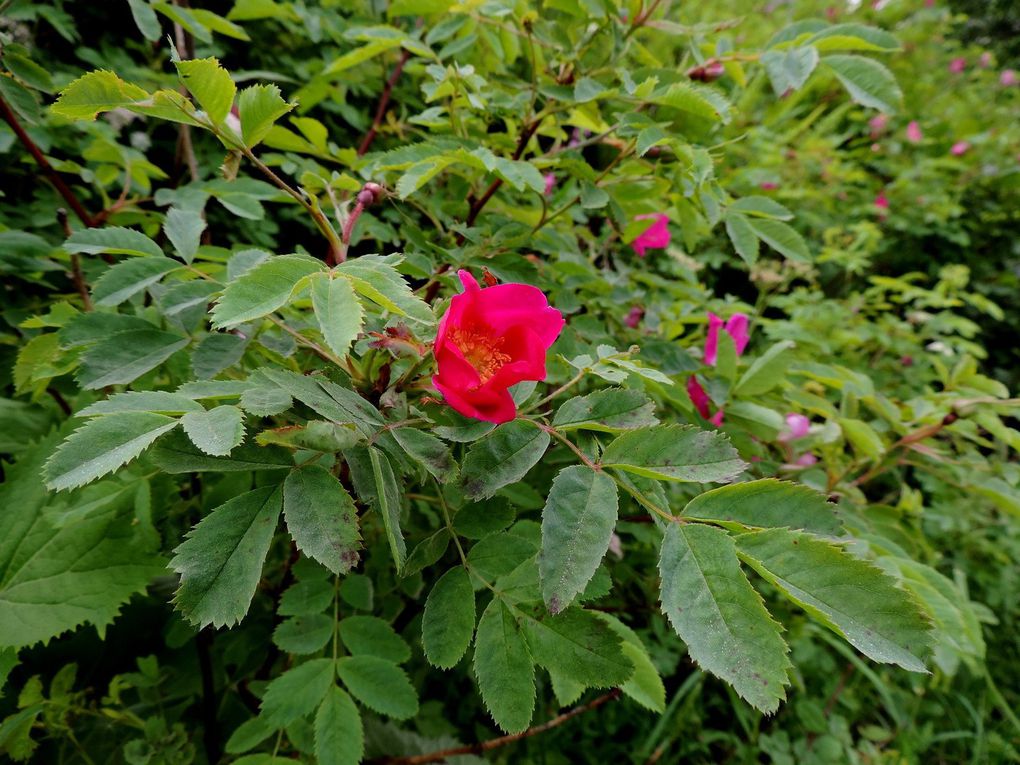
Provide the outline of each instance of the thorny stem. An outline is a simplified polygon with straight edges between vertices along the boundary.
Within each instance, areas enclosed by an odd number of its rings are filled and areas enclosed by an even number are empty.
[[[454,756],[472,754],[480,754],[544,732],[561,725],[575,717],[619,698],[621,694],[620,688],[615,688],[607,693],[585,704],[577,706],[539,725],[529,728],[523,732],[499,737],[474,744],[441,750],[425,754],[400,757],[384,757],[369,761],[375,765],[424,765],[428,763],[443,762]]]

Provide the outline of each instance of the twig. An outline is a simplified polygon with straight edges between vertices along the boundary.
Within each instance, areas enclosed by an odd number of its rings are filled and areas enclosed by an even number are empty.
[[[405,49],[400,58],[386,82],[377,107],[371,127],[366,133],[357,150],[357,156],[362,156],[368,152],[376,136],[392,95],[392,91],[401,74],[403,69],[411,54],[409,50]]]
[[[573,718],[619,698],[622,692],[616,688],[584,705],[578,706],[542,724],[530,728],[520,733],[495,738],[484,742],[441,750],[426,754],[400,757],[387,757],[370,760],[375,765],[423,765],[427,763],[443,762],[450,757],[471,754],[479,755],[486,752],[544,732],[559,726]]]
[[[503,183],[502,178],[496,178],[482,195],[471,204],[465,223],[469,227],[473,224],[480,212]],[[512,156],[513,161],[519,161],[527,145],[537,129],[540,121],[536,119],[524,127],[519,137],[517,146]]]
[[[81,298],[86,311],[93,311],[93,306],[86,281],[82,270],[79,255],[75,252],[70,253],[70,260],[72,279]],[[57,218],[63,229],[66,237],[70,237],[72,233],[69,222],[67,212],[64,208],[58,208],[57,213]]]
[[[93,218],[87,211],[71,189],[62,179],[35,143],[22,127],[17,117],[4,98],[0,95],[0,115],[6,121],[20,141],[30,153],[43,172],[85,226],[92,227],[96,225]]]
[[[192,182],[199,181],[200,174],[189,125],[182,123],[179,124],[177,149],[178,161],[183,158],[188,168]],[[186,59],[194,58],[193,42],[188,33],[179,22],[174,22],[173,26],[176,45],[181,55]],[[176,6],[188,5],[180,0],[172,0],[172,4]],[[182,84],[178,89],[182,95],[187,95],[187,91]]]
[[[219,734],[217,719],[217,704],[210,652],[212,641],[211,631],[207,628],[199,631],[196,637],[196,646],[201,674],[202,694],[203,739],[207,757],[209,762],[214,763],[220,759]]]

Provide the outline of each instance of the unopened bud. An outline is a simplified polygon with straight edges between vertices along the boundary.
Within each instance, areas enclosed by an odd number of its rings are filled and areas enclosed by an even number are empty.
[[[373,182],[367,182],[363,187],[356,197],[358,203],[365,207],[370,206],[380,201],[383,197],[385,192],[382,186]]]

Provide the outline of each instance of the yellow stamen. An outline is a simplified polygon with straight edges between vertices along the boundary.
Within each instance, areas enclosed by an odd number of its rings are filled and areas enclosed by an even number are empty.
[[[475,369],[478,373],[482,384],[488,381],[507,363],[511,360],[510,356],[502,351],[503,340],[473,329],[459,327],[449,330],[449,339],[459,348],[466,359]]]

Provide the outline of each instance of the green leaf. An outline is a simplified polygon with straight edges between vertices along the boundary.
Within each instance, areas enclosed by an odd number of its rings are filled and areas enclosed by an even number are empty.
[[[398,720],[410,719],[418,713],[418,700],[416,692],[402,669],[392,662],[374,656],[363,655],[343,658],[337,661],[337,673],[351,694],[369,708],[379,713]]]
[[[71,434],[57,449],[46,463],[45,474],[47,487],[54,491],[79,487],[115,470],[140,455],[156,438],[177,426],[177,420],[157,414],[142,412],[127,412],[114,417],[104,417],[92,420]]]
[[[493,598],[483,613],[477,630],[473,666],[482,700],[496,724],[507,733],[517,733],[526,729],[531,721],[535,703],[535,678],[534,665],[522,631],[510,610],[499,598]]]
[[[122,516],[120,506],[113,505],[78,522],[55,528],[45,519],[44,510],[53,501],[43,484],[44,463],[61,436],[54,434],[22,454],[14,465],[5,465],[4,481],[0,486],[0,594],[0,647],[20,648],[49,639],[87,622],[95,626],[101,635],[133,593],[143,592],[150,580],[164,572],[165,563],[135,531],[133,515]]]
[[[191,355],[191,366],[196,378],[201,379],[210,379],[240,361],[251,339],[240,333],[228,333],[209,333],[202,338],[194,349]]]
[[[787,352],[796,346],[792,341],[780,341],[769,348],[766,352],[756,359],[740,378],[733,390],[734,396],[756,396],[767,392],[771,390],[786,378],[786,371],[793,359],[792,355]]]
[[[814,45],[819,51],[826,52],[836,50],[857,50],[890,52],[902,49],[896,37],[882,29],[855,23],[846,23],[829,26],[810,36],[804,43]]]
[[[807,530],[813,533],[836,536],[842,531],[842,523],[835,513],[835,506],[829,503],[824,495],[804,485],[769,478],[717,488],[699,495],[689,502],[680,515],[686,519],[716,522],[734,530],[741,530],[745,527],[771,528],[782,527]]]
[[[250,444],[243,445],[233,450],[229,457],[211,456],[202,452],[182,433],[175,433],[160,441],[151,453],[152,460],[162,471],[171,474],[213,472],[244,472],[256,470],[280,470],[293,468],[294,464],[291,455],[285,450],[274,446],[260,447]]]
[[[560,471],[554,480],[542,513],[542,540],[539,561],[543,598],[551,613],[556,614],[569,606],[593,576],[607,549],[617,520],[618,500],[616,485],[608,475],[583,466],[570,466]]]
[[[468,450],[463,462],[461,476],[465,494],[474,499],[483,499],[491,497],[502,487],[521,480],[542,457],[547,449],[551,440],[549,434],[527,420],[515,420],[499,426],[491,433],[473,444]]]
[[[183,83],[214,124],[221,124],[230,112],[234,102],[236,87],[228,72],[222,68],[215,57],[200,59],[174,62]]]
[[[195,20],[203,26],[212,31],[234,39],[245,41],[250,41],[249,37],[242,27],[232,22],[217,14],[207,10],[198,8],[188,8],[188,11]]]
[[[682,111],[716,122],[728,123],[730,119],[730,104],[719,92],[707,87],[701,87],[682,82],[672,83],[665,91],[655,95],[650,99],[652,103],[673,108]]]
[[[840,418],[838,422],[846,438],[853,446],[855,450],[867,457],[874,459],[880,458],[885,451],[885,445],[882,439],[874,429],[867,423],[861,420],[852,418]]]
[[[274,256],[257,265],[227,285],[212,312],[213,327],[220,328],[235,326],[267,315],[281,308],[287,303],[299,281],[321,269],[320,263],[308,257],[296,255]]]
[[[749,222],[747,216],[727,210],[724,220],[726,232],[738,255],[749,265],[753,265],[757,260],[759,253],[759,240],[753,228]]]
[[[357,512],[351,497],[337,479],[321,466],[307,465],[296,469],[289,474],[284,485],[284,515],[288,530],[302,552],[325,566],[335,574],[345,574],[358,563],[361,543]]]
[[[337,385],[321,377],[304,375],[275,367],[268,367],[259,369],[259,373],[290,395],[307,405],[321,416],[338,424],[354,424],[364,436],[374,436],[376,431],[383,423],[382,416],[371,404],[352,390]]]
[[[113,385],[129,383],[158,366],[187,345],[191,339],[176,334],[155,329],[141,329],[122,332],[110,336],[96,344],[82,355],[80,368],[76,378],[80,386],[87,390],[94,390]]]
[[[324,647],[333,636],[334,628],[333,617],[318,613],[304,615],[289,617],[282,622],[273,633],[273,642],[285,652],[302,655],[315,653]]]
[[[258,716],[249,719],[237,727],[226,742],[225,751],[230,754],[239,754],[247,751],[255,747],[275,732],[274,728],[268,724],[263,718]]]
[[[832,55],[822,58],[823,63],[830,67],[855,102],[864,106],[878,109],[885,112],[895,112],[902,101],[902,93],[892,73],[882,64],[872,59],[854,55]]]
[[[779,253],[792,260],[810,262],[811,254],[806,243],[799,233],[782,221],[763,218],[754,218],[748,217],[747,221],[756,236]]]
[[[94,120],[99,112],[112,110],[148,98],[150,94],[142,88],[124,81],[112,72],[104,71],[93,71],[82,76],[72,82],[62,90],[58,99],[50,108],[53,113],[71,120]],[[100,232],[112,230],[95,228],[86,230],[92,232]]]
[[[782,97],[793,91],[797,90],[804,85],[818,64],[819,58],[818,50],[814,47],[808,45],[802,47],[792,48],[785,50],[769,50],[762,54],[761,61],[769,76],[775,96]]]
[[[146,0],[128,0],[129,6],[134,20],[139,30],[145,38],[151,42],[159,40],[161,36],[161,28],[157,15]]]
[[[791,220],[794,216],[786,207],[768,197],[756,195],[750,195],[735,200],[727,206],[727,210],[758,217],[772,218],[785,221]]]
[[[241,91],[238,98],[238,108],[243,140],[245,145],[251,149],[264,139],[277,119],[291,111],[297,105],[283,100],[279,87],[275,85],[258,84],[248,87]]]
[[[348,260],[336,268],[336,271],[348,277],[357,292],[386,310],[414,321],[428,325],[434,324],[435,318],[429,305],[415,295],[404,278],[387,259],[374,255],[367,255]]]
[[[314,749],[317,765],[357,765],[362,761],[364,750],[364,735],[360,715],[355,704],[348,694],[334,684],[329,689],[316,714],[314,724]]]
[[[726,437],[717,432],[702,431],[692,426],[662,425],[628,432],[610,443],[603,454],[602,465],[621,469],[639,475],[660,480],[703,482],[725,482],[733,479],[746,467]]]
[[[115,394],[107,399],[96,402],[75,414],[76,417],[88,417],[129,412],[151,412],[167,415],[180,415],[190,412],[202,411],[202,406],[190,398],[177,393],[161,391],[131,391]]]
[[[468,553],[467,558],[471,570],[486,579],[491,580],[511,572],[527,559],[534,557],[538,550],[537,542],[510,532],[504,532],[488,536],[474,545]]]
[[[432,475],[441,482],[447,482],[454,479],[457,475],[457,467],[452,457],[450,447],[434,436],[416,428],[404,427],[392,430],[391,435],[408,456],[420,464]]]
[[[634,674],[620,686],[623,693],[647,709],[661,713],[665,710],[666,693],[662,680],[644,645],[636,633],[615,617],[606,613],[597,614],[622,640],[622,652],[634,664]]]
[[[468,572],[463,566],[455,566],[438,579],[431,589],[425,604],[422,622],[422,643],[425,655],[431,665],[444,669],[450,669],[458,663],[466,651],[474,634],[476,614],[475,597]]]
[[[402,569],[406,559],[406,544],[400,528],[401,491],[389,460],[380,450],[373,446],[368,448],[358,447],[344,452],[351,470],[351,476],[356,490],[361,499],[369,503],[379,514],[382,519],[387,539],[394,562],[398,572]]]
[[[189,621],[201,627],[211,624],[216,627],[237,624],[246,614],[256,590],[282,507],[282,491],[280,485],[257,489],[233,498],[216,508],[188,532],[185,541],[175,549],[170,567],[182,576],[174,601]]]
[[[741,569],[733,540],[723,530],[700,524],[679,525],[672,522],[664,535],[659,564],[662,608],[675,630],[687,645],[690,656],[700,667],[730,683],[740,696],[762,712],[774,712],[785,695],[784,686],[789,682],[788,673],[791,665],[787,657],[788,648],[780,635],[780,627],[771,617]]]
[[[293,407],[293,400],[289,393],[278,386],[256,385],[243,392],[240,398],[240,405],[246,411],[256,416],[263,417],[279,414]]]
[[[267,685],[260,709],[260,715],[268,724],[277,729],[285,727],[296,720],[315,711],[326,695],[328,690],[334,686],[334,661],[330,658],[316,658],[306,662],[286,671]]]
[[[400,199],[405,199],[421,188],[433,178],[456,161],[456,157],[444,156],[439,156],[413,163],[398,179],[395,188]]]
[[[125,227],[104,227],[83,229],[75,232],[64,242],[63,249],[73,253],[98,254],[104,253],[143,256],[150,256],[154,258],[163,258],[162,249],[151,239],[140,232]]]
[[[577,608],[571,608],[556,616],[541,615],[534,617],[528,616],[522,624],[531,655],[540,666],[554,669],[571,680],[587,687],[612,687],[626,682],[633,673],[634,666],[621,650],[622,641],[606,624],[593,613]]]
[[[386,51],[401,46],[401,38],[391,38],[375,39],[360,47],[353,49],[336,59],[322,72],[322,76],[330,76],[344,71],[368,60]]]
[[[654,414],[655,404],[642,392],[630,389],[608,388],[580,397],[569,399],[557,411],[552,423],[554,428],[561,431],[580,429],[612,433],[655,425],[659,423]]]
[[[853,557],[837,546],[803,533],[781,529],[771,529],[739,535],[736,540],[741,558],[765,579],[777,587],[781,593],[800,606],[813,618],[840,635],[875,662],[896,664],[910,672],[928,672],[919,656],[924,654],[930,641],[928,624],[916,602],[885,573],[870,563]]]
[[[179,256],[184,262],[189,264],[193,261],[199,247],[202,233],[205,229],[207,224],[200,213],[194,210],[189,210],[172,207],[168,210],[163,227],[163,231]]]
[[[289,587],[282,595],[277,609],[278,616],[309,616],[319,614],[333,603],[336,594],[333,583],[326,579],[305,579],[297,582]]]
[[[395,631],[391,625],[379,617],[358,615],[345,618],[339,623],[340,638],[353,656],[364,655],[374,656],[398,664],[405,662],[411,657],[410,647]]]
[[[343,358],[348,354],[351,344],[355,341],[362,330],[364,322],[364,311],[349,280],[330,273],[316,273],[311,280],[310,287],[314,312],[327,345],[338,357]]]
[[[187,413],[180,419],[183,429],[194,444],[205,453],[215,456],[226,456],[244,440],[244,414],[238,407],[230,405],[222,405],[209,410]]]
[[[166,274],[179,267],[179,263],[164,256],[135,258],[118,263],[107,270],[93,285],[92,296],[96,306],[116,306],[156,283]]]

